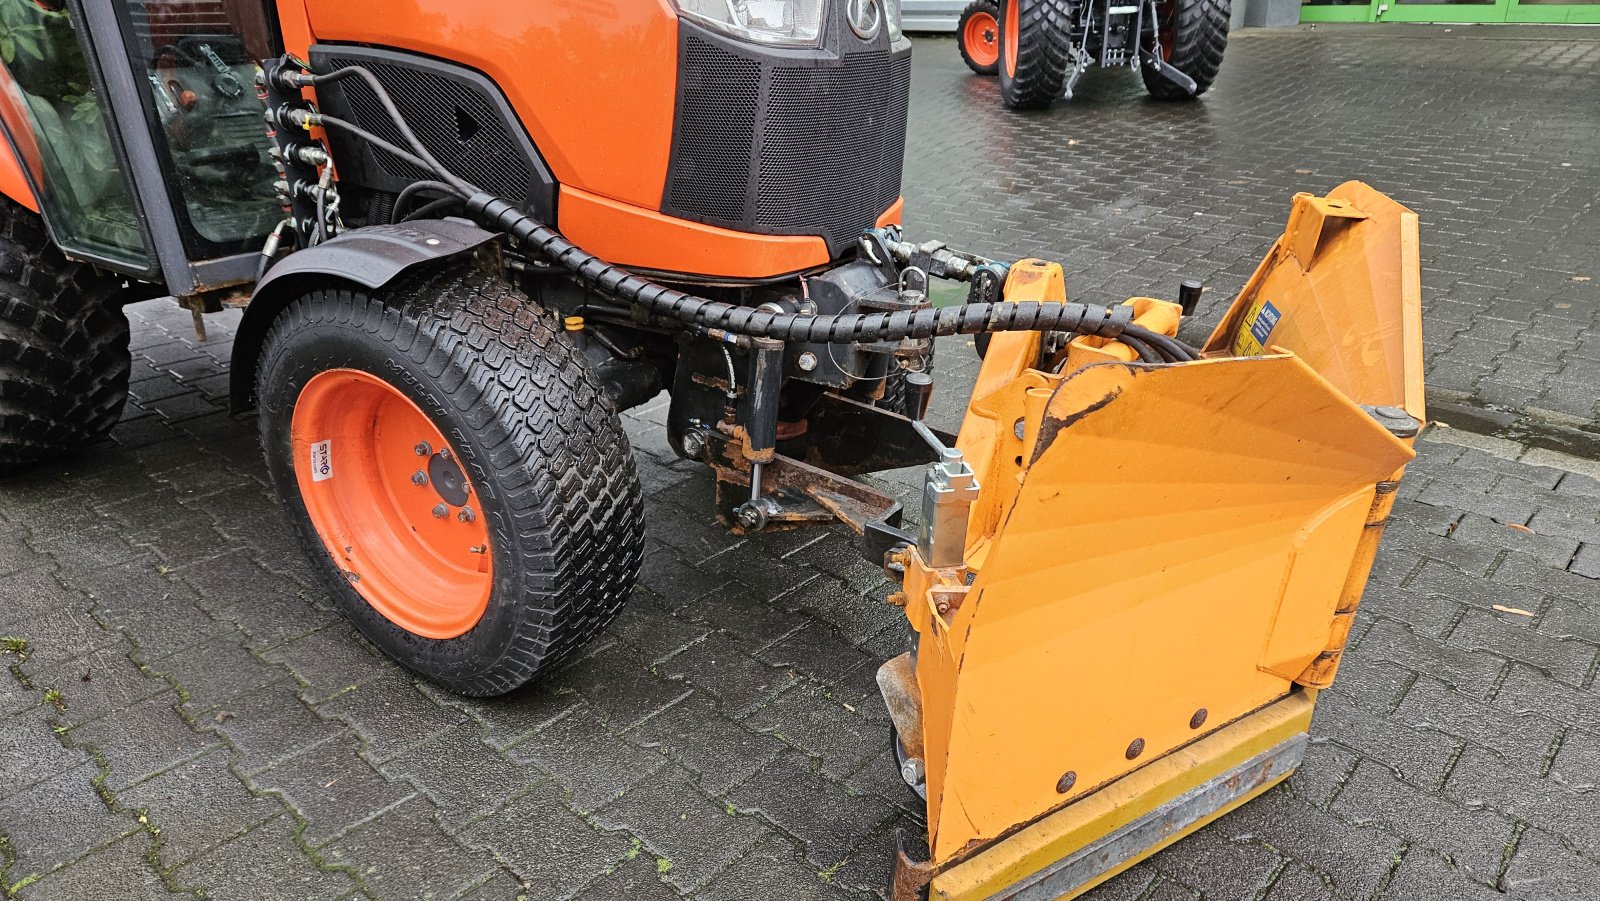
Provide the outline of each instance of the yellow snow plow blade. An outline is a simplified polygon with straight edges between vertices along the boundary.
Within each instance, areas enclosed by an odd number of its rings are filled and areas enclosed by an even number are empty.
[[[919,635],[916,652],[887,663],[880,675],[908,762],[927,797],[928,861],[899,861],[896,897],[944,899],[1072,897],[1283,780],[1299,762],[1317,690],[1331,683],[1414,437],[1423,419],[1417,216],[1364,184],[1351,181],[1323,197],[1296,195],[1286,231],[1244,288],[1196,362],[1140,365],[1122,344],[1080,337],[1064,348],[1042,347],[1040,334],[997,334],[990,346],[956,446],[930,474],[919,544],[903,552],[905,613]],[[1057,265],[1027,260],[1013,267],[1005,289],[1010,301],[1065,300],[1062,273]],[[1179,319],[1175,305],[1140,297],[1130,301],[1141,325],[1173,335]]]

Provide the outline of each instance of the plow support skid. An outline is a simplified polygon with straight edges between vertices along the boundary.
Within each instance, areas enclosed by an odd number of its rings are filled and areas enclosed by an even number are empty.
[[[1039,334],[999,334],[991,342],[958,442],[981,487],[970,514],[964,566],[936,570],[911,552],[904,585],[907,615],[919,635],[914,667],[928,808],[931,898],[1071,897],[1284,779],[1299,760],[1316,690],[1331,681],[1423,410],[1416,215],[1364,184],[1351,181],[1324,197],[1295,196],[1288,227],[1225,316],[1197,362],[1157,365],[1121,361],[1103,339],[1077,339],[1058,372],[1043,371]],[[1065,299],[1060,267],[1026,260],[1013,267],[1005,297],[1013,301]],[[1171,334],[1177,326],[1170,304],[1138,298],[1139,322]]]

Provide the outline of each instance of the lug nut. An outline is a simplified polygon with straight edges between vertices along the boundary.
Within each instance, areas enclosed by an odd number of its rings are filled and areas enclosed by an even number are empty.
[[[464,523],[470,523],[474,521],[476,516],[473,510],[469,507],[463,507],[458,514],[458,520]]]
[[[448,514],[448,507],[442,503],[435,506],[432,511],[433,516],[437,519],[444,519]]]
[[[420,457],[426,457],[431,455],[432,451],[431,446],[426,442],[420,442],[414,447],[415,454]]]
[[[426,473],[420,470],[415,472],[411,478],[412,484],[416,486],[424,486],[427,484],[428,480]]]

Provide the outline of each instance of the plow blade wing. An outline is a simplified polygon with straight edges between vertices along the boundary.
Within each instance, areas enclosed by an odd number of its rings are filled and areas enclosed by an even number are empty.
[[[908,616],[919,635],[914,667],[928,810],[931,898],[1069,898],[1284,779],[1298,762],[1316,691],[1331,681],[1423,410],[1416,216],[1371,188],[1352,181],[1324,198],[1296,195],[1288,228],[1233,305],[1197,362],[1162,365],[1089,361],[1054,373],[1040,370],[1038,337],[1001,336],[992,344],[959,441],[982,488],[970,512],[964,566],[939,571],[912,554],[905,585]],[[1049,272],[1019,275],[1020,263],[1006,286],[1010,300],[1047,300],[1061,289]]]

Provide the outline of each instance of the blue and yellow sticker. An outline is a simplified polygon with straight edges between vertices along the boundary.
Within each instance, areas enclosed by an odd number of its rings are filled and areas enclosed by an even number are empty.
[[[1269,338],[1282,317],[1280,311],[1268,301],[1258,298],[1252,303],[1243,319],[1234,341],[1232,351],[1235,356],[1256,356],[1264,353]]]

